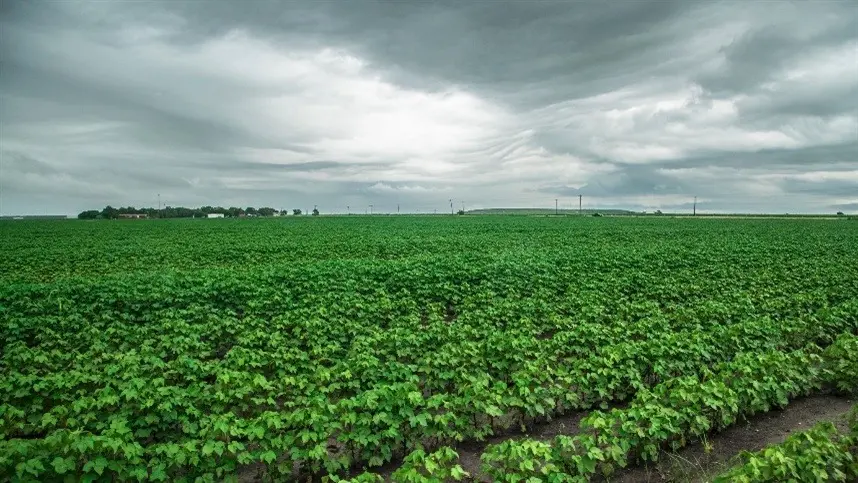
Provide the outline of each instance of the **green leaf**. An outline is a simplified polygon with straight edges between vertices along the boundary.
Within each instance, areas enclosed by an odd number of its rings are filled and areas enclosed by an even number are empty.
[[[457,465],[450,470],[450,474],[453,479],[457,481],[460,481],[469,476],[470,476],[461,466]]]
[[[269,464],[275,460],[276,460],[277,456],[274,452],[269,450],[261,454],[260,459],[265,462]]]
[[[157,481],[163,481],[167,480],[167,475],[165,471],[165,465],[161,464],[152,469],[150,475],[150,479]]]
[[[74,459],[70,457],[55,457],[52,462],[52,466],[57,474],[64,474],[75,469],[76,465]]]
[[[95,472],[99,475],[103,474],[104,470],[108,465],[108,461],[105,457],[99,456],[94,461],[94,468]]]

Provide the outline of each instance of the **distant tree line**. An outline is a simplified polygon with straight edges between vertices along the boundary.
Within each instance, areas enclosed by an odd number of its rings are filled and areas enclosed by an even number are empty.
[[[267,207],[256,208],[252,207],[241,208],[237,207],[226,208],[222,207],[205,206],[198,208],[175,207],[169,206],[160,209],[152,208],[118,207],[107,206],[101,210],[88,210],[80,213],[77,219],[116,219],[123,215],[145,214],[149,218],[182,218],[205,217],[209,214],[222,214],[227,217],[254,216],[273,216],[279,212],[273,208]]]

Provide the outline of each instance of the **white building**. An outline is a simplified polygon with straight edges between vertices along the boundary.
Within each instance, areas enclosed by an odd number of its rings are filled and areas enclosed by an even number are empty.
[[[208,215],[207,213],[207,218],[224,218],[224,214],[220,213],[209,213]]]

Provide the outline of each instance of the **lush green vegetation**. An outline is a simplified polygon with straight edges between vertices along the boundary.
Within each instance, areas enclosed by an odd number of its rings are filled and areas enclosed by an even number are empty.
[[[732,361],[718,365],[715,371],[703,370],[700,376],[688,376],[673,378],[650,389],[641,389],[627,407],[606,413],[595,411],[581,421],[582,433],[574,437],[557,436],[551,444],[526,439],[511,440],[489,447],[483,456],[485,471],[496,481],[525,481],[531,478],[549,477],[554,481],[587,481],[595,474],[610,475],[633,459],[655,461],[661,448],[667,446],[677,450],[690,440],[735,423],[738,417],[768,411],[774,406],[783,407],[793,398],[819,388],[825,383],[839,387],[842,380],[858,376],[855,368],[837,362],[844,354],[852,360],[858,355],[854,345],[858,338],[846,333],[820,355],[815,355],[819,348],[812,344],[805,349],[788,352],[741,352]],[[736,481],[733,476],[747,473],[753,481],[784,481],[790,477],[803,481],[818,481],[818,468],[827,466],[832,458],[843,463],[837,470],[837,481],[847,481],[844,475],[858,476],[858,467],[852,465],[852,439],[823,442],[821,432],[813,432],[794,441],[820,443],[820,447],[804,448],[807,463],[772,473],[759,469],[759,462],[752,458],[748,465],[734,470],[725,481]],[[780,462],[766,453],[765,458],[773,468]],[[799,454],[799,449],[791,450],[789,440],[784,447]],[[858,391],[858,386],[850,386],[849,391]],[[844,474],[842,468],[853,472]]]
[[[849,434],[840,434],[831,422],[819,423],[812,429],[791,435],[782,444],[771,446],[755,453],[745,452],[741,455],[742,462],[715,478],[715,483],[753,483],[793,481],[858,481],[858,404],[852,411]]]
[[[858,332],[858,224],[837,220],[754,220],[582,217],[289,217],[276,219],[0,222],[0,477],[25,480],[81,479],[222,480],[250,470],[274,479],[330,474],[332,480],[405,456],[405,463],[393,477],[400,481],[440,481],[465,477],[451,446],[576,410],[593,409],[579,435],[546,442],[524,439],[489,447],[483,458],[486,472],[503,481],[523,475],[554,481],[580,481],[656,455],[657,448],[672,447],[823,386],[848,390],[856,379],[854,334]],[[357,481],[377,481],[368,472]]]

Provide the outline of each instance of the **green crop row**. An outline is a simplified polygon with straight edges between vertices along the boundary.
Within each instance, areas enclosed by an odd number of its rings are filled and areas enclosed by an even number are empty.
[[[628,408],[604,413],[596,411],[582,421],[583,433],[574,437],[558,436],[552,444],[528,439],[507,441],[489,447],[483,457],[484,471],[496,481],[578,481],[588,481],[597,473],[608,475],[636,459],[656,461],[660,449],[666,446],[676,449],[685,445],[687,441],[733,424],[738,417],[767,411],[773,406],[784,407],[789,399],[819,387],[823,382],[835,388],[842,388],[841,382],[858,376],[858,371],[847,363],[858,357],[858,337],[845,333],[819,355],[815,347],[786,354],[774,352],[762,355],[743,353],[733,361],[721,365],[716,372],[708,372],[701,377],[681,377],[640,392]],[[797,481],[850,481],[858,475],[858,404],[849,417],[850,436],[840,437],[831,423],[821,424],[812,430],[791,436],[784,443],[754,454],[745,452],[741,456],[747,461],[719,476],[716,482],[775,482],[793,478]],[[463,479],[466,475],[457,462],[457,454],[448,447],[430,455],[419,449],[408,456],[400,469],[393,473],[392,480],[399,482],[437,482]],[[381,481],[381,476],[365,473],[353,481]]]
[[[773,406],[785,406],[790,398],[805,394],[826,382],[832,384],[854,375],[851,367],[841,364],[846,346],[851,351],[855,337],[846,333],[820,356],[814,348],[790,352],[744,353],[727,363],[722,364],[713,372],[707,371],[701,376],[680,377],[655,386],[652,390],[642,389],[628,407],[607,412],[595,411],[581,421],[582,433],[573,437],[559,435],[552,443],[529,440],[510,440],[489,447],[483,455],[483,470],[497,481],[522,481],[532,477],[545,478],[549,481],[586,481],[597,473],[608,475],[636,460],[655,461],[663,447],[675,449],[683,446],[690,440],[734,423],[738,417],[767,411]],[[854,357],[858,352],[850,352],[845,356]]]
[[[784,341],[803,342],[815,339],[817,323],[794,321],[780,325],[766,319],[711,327],[709,331],[658,332],[648,340],[622,343],[599,349],[597,357],[568,361],[567,367],[551,367],[539,373],[539,360],[528,370],[512,374],[513,384],[489,386],[489,379],[471,379],[466,393],[456,399],[440,394],[424,398],[416,381],[392,385],[329,405],[320,401],[313,411],[265,412],[253,419],[200,415],[195,426],[183,427],[188,436],[180,442],[140,445],[141,428],[131,431],[129,407],[143,414],[163,393],[163,383],[147,386],[128,380],[125,390],[79,398],[71,407],[59,404],[31,424],[40,429],[54,428],[45,439],[12,438],[0,445],[0,463],[39,477],[53,473],[47,463],[57,455],[65,458],[59,469],[76,474],[91,472],[113,474],[123,477],[175,478],[193,468],[192,474],[209,474],[218,478],[233,473],[240,464],[264,462],[272,475],[291,475],[294,461],[315,461],[332,473],[348,468],[353,461],[370,460],[387,452],[382,462],[391,459],[393,444],[414,448],[428,441],[455,441],[492,433],[492,418],[499,418],[516,410],[546,415],[560,407],[589,407],[593,402],[613,400],[647,388],[647,381],[657,381],[706,369],[706,364],[730,357],[733,351],[783,347]],[[117,409],[99,432],[69,429],[60,426],[91,418],[98,425],[97,413],[115,405]],[[5,406],[1,415],[6,432],[26,427],[26,411]],[[251,380],[235,380],[237,391],[276,384],[261,376]],[[328,448],[332,429],[341,431],[335,452]],[[170,420],[161,423],[155,413],[146,428],[163,428]],[[836,318],[823,327],[851,325],[843,318]],[[559,393],[566,397],[560,404],[553,398]],[[231,380],[222,373],[218,378],[223,384]],[[551,381],[565,381],[566,385],[545,385]],[[572,392],[576,388],[589,388],[590,392]],[[380,416],[366,417],[371,410]],[[119,437],[111,433],[119,427]],[[283,453],[293,457],[284,461]]]
[[[793,434],[781,444],[770,446],[756,453],[744,452],[741,456],[741,463],[720,474],[714,479],[714,483],[772,483],[788,481],[830,481],[851,482],[858,481],[858,404],[854,408],[850,435],[840,434],[832,423],[828,422],[821,423],[809,430]]]
[[[826,349],[826,363],[825,368],[829,382],[837,388],[840,392],[854,395],[858,395],[858,337],[850,334],[845,334],[837,338],[833,344]]]

